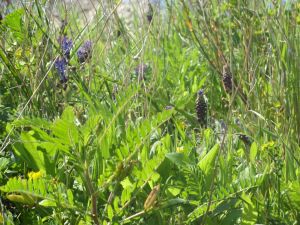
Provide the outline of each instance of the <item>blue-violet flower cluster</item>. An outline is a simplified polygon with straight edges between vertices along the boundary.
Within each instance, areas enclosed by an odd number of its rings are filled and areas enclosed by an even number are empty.
[[[77,52],[78,61],[81,63],[83,63],[87,61],[87,60],[91,58],[92,52],[92,43],[91,41],[87,41],[83,44],[84,45],[80,47]]]
[[[68,59],[70,59],[70,52],[73,46],[73,42],[72,39],[68,39],[68,37],[64,36],[65,37],[60,37],[58,41],[59,41],[61,49],[62,49],[63,56],[67,58]]]
[[[54,64],[57,71],[60,77],[61,84],[62,83],[66,83],[67,81],[66,71],[67,65],[67,61],[64,57],[60,57],[56,59],[55,64]]]

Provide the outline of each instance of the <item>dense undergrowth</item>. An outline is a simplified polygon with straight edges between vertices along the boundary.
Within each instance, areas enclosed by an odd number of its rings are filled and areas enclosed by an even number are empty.
[[[160,15],[155,7],[143,18],[136,19],[129,27],[122,21],[116,11],[117,3],[109,5],[108,14],[104,15],[100,9],[91,23],[85,24],[69,11],[62,11],[63,26],[58,28],[52,24],[44,9],[44,1],[34,1],[20,8],[14,8],[1,20],[0,61],[0,131],[1,147],[0,170],[1,210],[0,221],[4,224],[226,224],[300,224],[300,173],[299,169],[300,117],[300,4],[296,1],[208,1],[204,4],[181,1],[166,1],[164,15]]]

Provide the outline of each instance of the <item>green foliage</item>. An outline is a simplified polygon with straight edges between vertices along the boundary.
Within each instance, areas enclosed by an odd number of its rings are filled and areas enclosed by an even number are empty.
[[[137,17],[129,26],[116,9],[118,1],[108,3],[104,12],[101,6],[88,24],[74,10],[68,10],[55,3],[66,23],[60,26],[53,22],[46,12],[48,1],[32,1],[28,6],[24,3],[17,9],[13,3],[10,7],[11,11],[0,23],[0,148],[0,223],[9,224],[204,224],[212,225],[251,224],[300,224],[300,194],[299,145],[300,141],[299,44],[299,3],[295,1],[206,1],[182,1],[166,1],[160,12],[153,4],[153,17],[150,23],[145,16]],[[66,57],[59,40],[63,36],[71,38],[74,44],[64,70],[66,80],[62,80],[54,61],[59,57]],[[207,107],[207,127],[201,126],[197,121],[195,103],[199,89],[203,91]],[[89,60],[80,64],[77,58],[77,51],[87,39],[92,41],[92,50]],[[222,84],[225,63],[229,66],[233,84],[233,93],[227,93]]]

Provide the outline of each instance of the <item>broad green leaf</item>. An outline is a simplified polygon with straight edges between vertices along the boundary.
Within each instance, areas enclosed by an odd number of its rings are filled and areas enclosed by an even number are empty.
[[[17,143],[13,146],[14,152],[28,164],[30,168],[38,170],[45,170],[44,162],[43,153],[37,150],[37,140],[32,136],[33,132],[22,132],[21,135],[21,139],[23,143],[24,144]]]
[[[7,167],[10,162],[10,160],[4,157],[1,157],[0,160],[0,171],[1,171],[7,168]]]
[[[72,107],[67,107],[64,111],[61,119],[58,119],[54,122],[52,131],[55,136],[60,139],[61,143],[63,143],[69,146],[73,146],[75,144],[79,142],[79,133],[78,129],[75,124],[75,117],[74,112]]]
[[[289,198],[288,198],[290,202],[288,203],[290,204],[296,209],[299,211],[300,211],[300,184],[298,182],[294,181],[293,183],[289,184],[289,189],[287,193],[287,194]]]
[[[195,209],[189,214],[188,213],[188,218],[187,222],[190,223],[196,220],[201,217],[206,213],[208,205],[209,204],[205,203],[199,206]],[[214,210],[217,207],[218,203],[219,202],[213,202],[210,206],[210,211]]]
[[[167,158],[172,162],[178,166],[184,166],[188,164],[188,160],[183,153],[178,153],[174,152],[172,153],[168,153],[166,154],[166,158]]]
[[[181,191],[181,189],[175,187],[171,187],[167,189],[173,196],[177,196]]]
[[[57,206],[56,202],[51,200],[45,199],[41,201],[40,200],[39,205],[46,207],[56,207]]]
[[[198,164],[198,165],[203,172],[206,176],[206,184],[207,188],[209,187],[213,179],[213,173],[215,166],[215,161],[219,152],[220,145],[219,144],[215,144],[213,148],[204,156]]]
[[[108,205],[107,210],[107,214],[109,219],[112,220],[112,219],[114,215],[113,209],[111,205]]]
[[[34,205],[35,203],[35,199],[29,195],[25,194],[26,193],[23,193],[19,194],[10,194],[6,196],[8,200],[13,201],[11,202],[16,202],[28,205]]]
[[[253,142],[250,149],[250,159],[251,163],[255,164],[253,163],[255,163],[255,159],[257,154],[257,146],[256,142]]]
[[[23,32],[22,25],[22,18],[24,14],[25,10],[21,8],[21,9],[16,10],[9,14],[5,16],[4,24],[10,29],[13,34],[18,40],[22,41],[24,38],[25,33]]]

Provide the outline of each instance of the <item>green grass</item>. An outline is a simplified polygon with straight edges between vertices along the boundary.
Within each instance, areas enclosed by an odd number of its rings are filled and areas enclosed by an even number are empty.
[[[118,3],[112,3],[108,9],[109,15],[104,17],[101,7],[89,25],[80,19],[75,11],[65,11],[61,8],[62,17],[69,22],[64,29],[54,26],[45,14],[45,1],[34,1],[29,5],[11,11],[1,22],[0,59],[0,172],[1,210],[0,221],[6,224],[229,224],[300,224],[300,218],[300,154],[300,66],[299,62],[300,20],[300,4],[296,1],[288,1],[284,4],[279,1],[209,1],[204,5],[182,1],[167,1],[165,15],[161,17],[156,9],[150,24],[146,18],[136,18],[129,28],[121,19],[116,10]],[[57,40],[62,34],[72,38],[74,45],[71,51],[67,72],[68,80],[64,87],[55,68],[55,60],[63,54]],[[196,106],[197,91],[204,89],[203,99],[207,105],[206,127],[197,121]],[[93,42],[92,58],[83,64],[78,64],[76,52],[87,39]],[[234,81],[233,93],[227,93],[222,84],[222,69],[225,64],[229,65]],[[144,74],[136,74],[135,70],[139,64],[147,64]],[[160,190],[156,195],[153,190],[160,185]],[[245,142],[241,135],[248,138]]]

